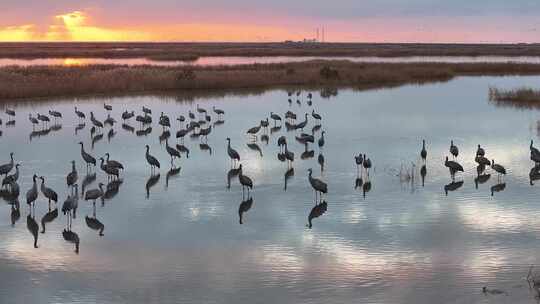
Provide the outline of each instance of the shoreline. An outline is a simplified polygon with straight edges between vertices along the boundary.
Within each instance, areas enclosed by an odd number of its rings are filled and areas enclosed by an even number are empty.
[[[410,84],[421,84],[448,81],[459,76],[515,76],[540,75],[540,64],[493,63],[353,63],[346,61],[317,61],[308,62],[227,66],[184,66],[174,67],[152,66],[96,65],[80,66],[41,66],[19,67],[13,66],[0,68],[0,101],[5,102],[31,99],[37,101],[45,99],[79,97],[93,95],[120,95],[143,94],[150,92],[169,91],[187,92],[203,90],[264,90],[287,87],[373,89],[400,86]]]

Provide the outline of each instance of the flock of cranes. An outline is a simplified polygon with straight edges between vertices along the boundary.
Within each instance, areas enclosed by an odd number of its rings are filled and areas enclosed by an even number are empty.
[[[110,154],[106,153],[100,157],[93,155],[85,149],[84,143],[79,141],[81,158],[86,167],[87,177],[93,175],[93,179],[80,181],[75,160],[70,161],[71,169],[66,176],[67,194],[60,209],[67,217],[67,226],[62,233],[67,242],[74,243],[78,253],[79,243],[77,234],[70,229],[79,207],[79,196],[93,205],[93,216],[85,219],[88,226],[103,235],[104,226],[96,217],[96,201],[114,196],[122,183],[121,175],[125,169],[122,162],[110,158]],[[287,190],[287,180],[294,175],[294,161],[314,158],[314,151],[310,149],[309,144],[317,145],[319,150],[317,159],[322,176],[325,166],[323,151],[326,141],[325,137],[326,131],[322,129],[323,115],[312,110],[299,116],[304,118],[297,123],[298,115],[289,109],[283,117],[272,111],[255,126],[245,131],[248,141],[247,146],[263,155],[262,150],[257,143],[259,139],[268,143],[271,134],[278,132],[285,126],[286,130],[295,132],[294,139],[305,148],[299,159],[291,149],[286,136],[280,136],[275,140],[279,150],[277,160],[287,163],[284,190]],[[169,175],[178,174],[181,169],[175,164],[185,154],[188,159],[190,151],[184,144],[184,137],[200,138],[201,149],[206,146],[211,151],[207,143],[213,127],[223,124],[225,111],[212,106],[213,118],[208,111],[197,104],[195,112],[189,111],[187,117],[180,115],[176,119],[181,126],[186,126],[176,131],[177,146],[169,145],[171,118],[161,111],[158,121],[163,130],[159,140],[165,142],[165,150],[170,157],[171,169],[167,174],[167,187]],[[45,233],[45,225],[55,219],[58,215],[59,194],[47,185],[45,177],[34,174],[32,178],[32,186],[26,193],[26,202],[30,209],[27,219],[27,227],[34,236],[34,246],[37,247],[37,233],[39,226],[35,220],[35,207],[41,193],[48,204],[49,212],[42,217],[42,233]],[[228,188],[230,188],[231,180],[236,177],[242,189],[243,199],[238,211],[240,224],[243,224],[243,215],[251,208],[253,201],[252,193],[255,181],[244,172],[245,164],[241,163],[241,154],[231,145],[231,138],[226,137],[227,151],[231,168],[227,174]],[[12,212],[12,217],[17,217],[20,188],[18,184],[20,164],[14,162],[14,153],[10,153],[10,161],[0,166],[0,176],[3,176],[1,193],[3,197],[17,203]],[[326,212],[328,204],[322,197],[328,193],[328,184],[320,178],[313,177],[314,170],[310,167],[306,172],[308,184],[313,188],[315,205],[308,216],[308,227],[312,228],[312,221]],[[475,161],[478,165],[476,183],[481,183],[489,179],[489,174],[484,173],[488,167],[497,173],[499,182],[507,172],[505,167],[486,157],[486,152],[479,144],[475,156]],[[357,169],[355,188],[363,188],[364,195],[371,190],[370,171],[373,166],[372,161],[366,154],[360,153],[352,157]],[[447,193],[460,187],[464,183],[455,181],[456,174],[465,170],[459,162],[459,149],[454,141],[450,141],[449,154],[452,158],[446,156],[444,164],[449,170],[452,183],[444,187]],[[109,135],[114,133],[113,127],[117,122],[109,113],[112,109],[112,105],[104,104],[104,108],[107,112],[107,118],[102,122],[91,111],[89,117],[92,127],[90,131],[93,142],[96,136],[103,136],[103,128],[110,126]],[[159,171],[162,167],[157,157],[151,154],[150,145],[145,145],[145,159],[151,171],[151,177],[147,183],[147,196],[150,187],[159,180]],[[137,115],[135,111],[124,111],[120,118],[125,122],[135,118],[144,131],[152,122],[152,109],[142,106],[142,113]],[[40,125],[46,128],[51,119],[55,121],[63,117],[61,112],[50,110],[49,116],[38,113],[34,116],[29,113],[29,119],[33,129]],[[535,164],[530,173],[531,182],[540,179],[540,151],[530,142],[530,158]],[[95,174],[89,174],[98,166],[107,178],[107,183],[99,182],[97,188],[88,190],[84,187],[97,178]],[[428,150],[424,139],[419,153],[423,163],[420,174],[424,180],[426,173],[426,162]],[[81,125],[85,123],[87,114],[75,107],[74,111]],[[16,114],[14,110],[8,109],[4,112],[14,119]],[[505,185],[500,182],[492,191],[501,191]],[[314,122],[310,133],[304,133],[310,121]],[[308,105],[312,106],[312,95],[308,93]],[[128,130],[128,125],[124,123],[123,128]],[[315,138],[319,130],[319,137]]]

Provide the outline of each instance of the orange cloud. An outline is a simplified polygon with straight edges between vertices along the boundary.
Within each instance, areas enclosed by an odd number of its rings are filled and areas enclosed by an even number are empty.
[[[161,25],[142,26],[115,28],[92,25],[90,16],[82,11],[75,11],[54,16],[53,23],[40,32],[35,25],[11,26],[0,30],[0,41],[73,41],[78,42],[89,41],[93,42],[98,41],[263,41],[287,39],[292,38],[288,30],[282,28],[259,26],[247,26],[239,24],[212,24],[192,23],[167,26]]]

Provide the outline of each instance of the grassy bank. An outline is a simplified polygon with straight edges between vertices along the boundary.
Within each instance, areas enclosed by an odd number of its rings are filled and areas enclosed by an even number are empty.
[[[457,64],[423,63],[392,64],[388,63],[352,63],[344,61],[313,61],[298,63],[204,67],[113,66],[109,65],[79,66],[53,66],[9,67],[0,68],[0,100],[10,100],[22,98],[41,98],[67,96],[77,96],[101,94],[125,94],[173,90],[206,90],[263,89],[290,86],[327,87],[376,88],[450,80],[454,77],[465,75],[540,75],[540,65],[522,64]]]
[[[540,44],[387,44],[361,43],[320,43],[316,44],[296,43],[0,43],[0,58],[21,58],[25,59],[46,58],[135,58],[139,57],[154,58],[196,58],[206,56],[317,56],[336,57],[340,56],[355,57],[375,56],[380,57],[425,56],[540,56]]]
[[[496,88],[489,88],[489,97],[490,101],[500,106],[506,106],[520,108],[540,108],[540,90],[535,90],[531,88],[524,87],[508,90]]]

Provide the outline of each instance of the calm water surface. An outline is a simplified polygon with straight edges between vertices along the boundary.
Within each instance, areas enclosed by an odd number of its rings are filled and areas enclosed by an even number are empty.
[[[205,66],[226,65],[259,64],[279,63],[288,62],[299,62],[313,60],[347,60],[353,62],[367,62],[400,63],[432,62],[451,63],[503,63],[507,62],[522,63],[540,64],[540,57],[523,56],[519,57],[491,56],[479,56],[475,57],[467,56],[430,56],[394,57],[329,57],[313,56],[299,57],[283,56],[261,57],[218,57],[202,57],[194,61],[155,61],[145,58],[112,59],[96,58],[69,58],[63,59],[57,58],[39,59],[29,60],[0,58],[0,67],[14,65],[24,66],[41,65],[64,65],[68,66],[79,65],[101,64],[142,65],[173,66],[182,65],[196,65]]]
[[[529,185],[529,140],[537,138],[538,111],[496,107],[487,101],[488,87],[539,86],[540,77],[484,78],[459,78],[447,83],[363,92],[341,90],[337,96],[326,100],[315,94],[312,107],[288,102],[284,91],[271,91],[261,95],[179,102],[173,98],[133,97],[79,101],[67,100],[18,105],[15,126],[6,127],[7,115],[3,115],[0,161],[6,163],[12,150],[21,166],[20,219],[11,224],[12,207],[7,202],[0,206],[0,303],[417,303],[536,303],[524,279],[530,265],[540,264],[540,185]],[[62,203],[66,197],[65,175],[70,171],[69,161],[76,160],[81,183],[85,172],[77,142],[83,141],[88,152],[98,157],[108,152],[127,167],[117,196],[97,204],[96,217],[104,226],[103,237],[86,225],[85,216],[92,217],[92,204],[81,200],[71,229],[80,237],[80,253],[74,253],[75,246],[61,236],[67,220],[62,213],[38,235],[38,249],[25,221],[29,211],[24,199],[34,173],[45,176],[47,185],[58,192]],[[200,149],[200,140],[187,138],[185,144],[192,152],[178,162],[180,173],[167,179],[170,159],[158,137],[162,131],[156,122],[161,110],[174,118],[196,108],[196,103],[210,110],[213,105],[226,111],[224,125],[217,125],[207,139],[212,152]],[[283,129],[270,135],[270,144],[258,141],[262,154],[249,148],[245,131],[272,111],[281,114],[290,109],[300,115],[313,109],[323,116],[322,129],[326,130],[325,170],[322,175],[317,163],[318,145],[310,145],[314,158],[298,159],[305,147],[294,140],[295,133]],[[105,138],[92,144],[89,120],[84,129],[74,132],[78,123],[73,111],[74,104],[87,113],[92,110],[100,120],[106,118],[103,101],[113,105],[112,115],[119,121],[122,110],[150,106],[154,112],[153,133],[139,137],[115,124],[116,136],[108,141],[105,128]],[[227,190],[227,173],[231,167],[226,152],[226,136],[241,155],[245,173],[254,180],[253,201],[240,226],[238,210],[244,198],[236,177]],[[490,188],[498,182],[494,176],[476,189],[474,155],[478,142],[484,146],[488,156],[507,167],[506,188],[492,196]],[[306,169],[314,167],[314,175],[328,181],[327,212],[312,221],[312,230],[305,226],[314,203]],[[53,108],[64,113],[61,129],[30,138],[32,130],[27,113],[44,113]],[[462,187],[445,195],[444,186],[452,181],[443,163],[451,138],[461,150],[458,159],[466,169],[456,180],[465,182]],[[369,154],[374,164],[369,192],[354,188],[356,173],[353,155],[360,152]],[[295,154],[294,171],[284,192],[285,164],[276,159],[278,136],[286,135]],[[152,187],[151,174],[144,157],[146,143],[161,162],[160,177]],[[428,145],[427,174],[423,188],[418,171],[421,163],[418,157],[423,137]],[[396,176],[402,165],[408,169],[412,161],[417,164],[414,182],[403,182]],[[49,209],[42,195],[35,210],[38,224]],[[509,295],[482,295],[481,286],[502,289]],[[108,178],[97,168],[97,179],[85,188],[92,189]],[[173,121],[171,144],[180,125]],[[316,123],[310,118],[308,130]],[[140,128],[133,119],[131,126]]]

